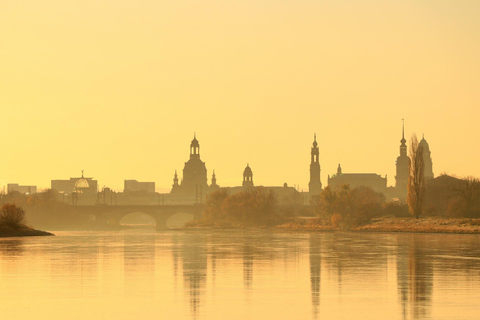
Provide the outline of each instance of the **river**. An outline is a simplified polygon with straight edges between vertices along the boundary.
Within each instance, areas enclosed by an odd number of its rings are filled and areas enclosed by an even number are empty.
[[[5,319],[276,319],[478,319],[480,295],[480,235],[358,233],[289,233],[261,231],[157,231],[153,229],[132,229],[112,232],[56,232],[56,237],[0,238],[0,316]]]

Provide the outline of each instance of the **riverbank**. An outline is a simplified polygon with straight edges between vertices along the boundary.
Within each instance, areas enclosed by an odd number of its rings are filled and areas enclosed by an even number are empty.
[[[323,223],[320,219],[308,217],[303,217],[272,226],[258,226],[230,223],[207,223],[204,221],[189,222],[183,229],[191,230],[194,229],[200,230],[211,229],[266,229],[282,231],[297,231],[320,232],[348,231],[359,232],[395,232],[418,233],[441,233],[464,234],[480,234],[480,219],[450,218],[431,217],[416,219],[412,217],[385,217],[375,218],[363,225],[351,227],[341,225],[337,227],[330,224]]]
[[[469,234],[480,234],[480,219],[451,218],[429,217],[416,219],[412,217],[401,218],[393,217],[382,217],[373,219],[368,223],[360,226],[348,227],[341,226],[336,228],[331,225],[323,225],[317,218],[300,218],[275,227],[276,229],[298,231],[328,231],[345,230],[359,232],[399,232],[422,233],[446,233]]]
[[[17,228],[10,228],[5,226],[1,226],[0,229],[0,238],[9,237],[16,237],[37,236],[54,236],[54,234],[44,231],[34,229],[26,226]]]

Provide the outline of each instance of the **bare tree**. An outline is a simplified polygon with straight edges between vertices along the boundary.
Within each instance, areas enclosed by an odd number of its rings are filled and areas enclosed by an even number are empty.
[[[480,179],[473,177],[466,177],[460,181],[456,187],[454,187],[453,191],[461,200],[463,211],[463,216],[472,218],[473,217],[478,217],[480,214]]]
[[[425,184],[424,168],[423,149],[419,144],[416,135],[414,134],[411,139],[410,155],[411,161],[409,168],[409,175],[408,188],[407,201],[409,208],[410,213],[416,218],[418,219],[421,214],[422,214],[424,202],[426,185]]]

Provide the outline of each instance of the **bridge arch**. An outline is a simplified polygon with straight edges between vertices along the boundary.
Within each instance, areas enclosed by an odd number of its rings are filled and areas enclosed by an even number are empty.
[[[136,212],[127,213],[118,221],[119,225],[125,226],[140,227],[156,227],[157,223],[157,222],[154,216],[153,216],[148,213],[139,211],[134,211]]]

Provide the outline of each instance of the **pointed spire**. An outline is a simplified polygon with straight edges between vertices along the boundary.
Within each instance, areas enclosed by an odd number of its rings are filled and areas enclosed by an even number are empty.
[[[401,146],[405,146],[406,140],[404,136],[404,120],[402,117],[402,138],[400,142],[401,142]]]
[[[82,170],[82,178],[84,178],[84,170]]]

